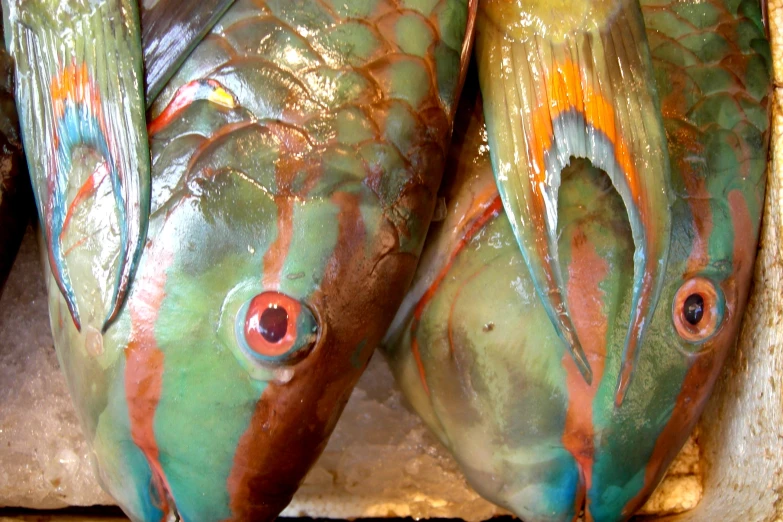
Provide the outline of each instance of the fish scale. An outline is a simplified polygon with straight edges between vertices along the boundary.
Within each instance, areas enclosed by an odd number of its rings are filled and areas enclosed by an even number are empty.
[[[515,163],[506,153],[510,141],[484,124],[482,116],[506,118],[509,111],[487,108],[501,74],[485,76],[483,107],[474,101],[476,86],[467,85],[455,131],[455,143],[445,171],[453,173],[444,190],[448,207],[444,222],[433,227],[412,287],[384,343],[389,361],[410,402],[456,458],[471,484],[485,497],[513,511],[527,522],[575,520],[583,510],[585,519],[600,522],[626,520],[645,502],[694,427],[727,355],[736,342],[749,289],[764,195],[769,133],[770,57],[759,5],[751,0],[698,2],[655,0],[640,2],[669,160],[671,193],[668,209],[671,229],[661,289],[640,342],[634,370],[621,403],[615,402],[634,284],[634,222],[609,178],[589,163],[572,159],[562,176],[557,212],[556,239],[563,282],[560,288],[592,372],[593,383],[586,381],[547,313],[537,284],[519,247],[514,219],[531,226],[524,208],[519,214],[488,213],[499,200],[488,156],[493,146],[495,177],[502,162]],[[702,317],[689,331],[682,306],[688,295],[699,295],[705,304]],[[558,122],[566,131],[581,123],[575,118]],[[658,161],[666,155],[648,153],[644,161]],[[509,64],[508,81],[518,72]],[[515,31],[512,18],[501,19]],[[554,26],[553,40],[562,36]]]
[[[438,60],[440,48],[424,57],[406,55],[387,32],[376,27],[399,13],[394,3],[378,2],[372,17],[358,21],[345,21],[319,3],[285,2],[286,10],[272,3],[256,11],[241,2],[220,22],[171,81],[153,107],[153,113],[160,112],[177,89],[196,78],[213,78],[238,98],[238,111],[247,110],[246,118],[284,122],[306,139],[310,148],[301,154],[312,158],[334,155],[344,163],[362,162],[366,177],[379,170],[395,169],[397,175],[384,177],[395,183],[388,188],[372,183],[385,207],[391,207],[403,193],[420,165],[427,171],[429,162],[436,165],[442,160],[448,128],[447,116],[452,110],[454,92],[443,98],[433,96],[437,80],[429,74],[429,68],[439,69],[458,62],[461,49],[446,48],[451,52]],[[283,46],[266,45],[266,37],[257,49],[243,49],[243,33],[251,34],[258,29],[272,35],[275,42],[284,42]],[[430,20],[417,11],[406,11],[407,15],[437,29],[438,6],[450,4],[441,2],[433,7]],[[166,128],[167,139],[160,145],[153,139],[153,158],[177,145],[177,139]],[[257,104],[243,85],[254,80],[270,94]],[[375,44],[357,52],[346,52],[343,41],[361,37]],[[368,34],[341,34],[342,38],[333,37],[347,23],[366,30]],[[426,83],[402,81],[405,73],[426,79]],[[205,57],[212,54],[219,48],[226,59],[216,62]],[[364,130],[363,140],[355,141],[353,128]],[[424,180],[433,192],[438,185],[436,180]],[[399,58],[386,59],[389,54]]]
[[[323,448],[355,384],[393,316],[414,271],[433,212],[469,45],[468,27],[477,6],[464,0],[397,2],[393,0],[248,0],[207,2],[221,14],[197,12],[175,0],[162,0],[140,13],[147,77],[147,98],[151,178],[147,235],[126,299],[104,333],[89,322],[79,331],[54,285],[48,299],[57,352],[88,440],[94,449],[102,484],[133,520],[270,520],[283,510]],[[107,245],[117,230],[117,214],[105,176],[92,168],[98,154],[83,142],[84,155],[71,154],[72,167],[62,178],[70,219],[61,239],[80,309],[99,309],[107,294],[115,258]],[[122,101],[102,100],[104,109],[123,110]],[[265,330],[267,310],[275,310],[275,328]],[[159,52],[174,38],[176,53]],[[129,42],[139,43],[138,34],[130,30]]]

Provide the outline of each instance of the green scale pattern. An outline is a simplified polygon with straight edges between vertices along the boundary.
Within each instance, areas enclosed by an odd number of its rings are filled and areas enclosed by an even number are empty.
[[[644,0],[642,8],[671,167],[671,237],[661,293],[640,347],[636,368],[622,405],[616,408],[615,397],[632,298],[634,244],[626,208],[604,173],[577,159],[564,172],[558,203],[557,239],[570,309],[577,328],[591,333],[582,340],[595,377],[591,386],[584,382],[542,304],[507,217],[502,210],[459,246],[476,208],[494,188],[488,151],[498,137],[486,132],[480,106],[466,90],[455,135],[462,148],[453,152],[446,170],[455,177],[444,190],[448,212],[445,221],[433,228],[412,286],[385,341],[385,352],[410,402],[457,459],[471,484],[485,497],[509,509],[528,522],[574,521],[584,509],[585,518],[599,522],[626,520],[644,503],[693,429],[739,331],[750,284],[761,217],[768,153],[771,57],[757,1],[672,2]],[[707,303],[718,320],[715,331],[693,342],[681,337],[675,325],[677,294],[695,280],[709,281],[718,298]],[[412,340],[418,341],[420,368]]]
[[[466,1],[240,1],[234,4],[193,51],[150,106],[149,128],[152,169],[151,209],[146,243],[124,307],[103,336],[92,323],[77,331],[56,288],[50,291],[51,318],[59,357],[97,460],[101,481],[133,520],[157,520],[174,513],[189,521],[272,519],[284,508],[325,443],[355,383],[389,323],[412,276],[434,208],[464,64],[460,61],[469,13]],[[101,309],[107,303],[112,260],[103,254],[105,241],[116,237],[116,220],[104,183],[77,209],[63,239],[80,307]],[[241,309],[255,296],[273,290],[301,303],[300,324],[317,324],[317,339],[306,356],[271,364],[252,358],[237,335]],[[93,172],[89,151],[71,173],[69,200]],[[183,98],[193,85],[201,85],[192,98]],[[230,97],[216,101],[216,89]]]

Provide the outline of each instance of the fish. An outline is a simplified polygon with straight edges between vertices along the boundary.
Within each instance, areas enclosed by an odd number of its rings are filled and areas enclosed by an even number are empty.
[[[32,213],[32,196],[26,171],[16,108],[14,102],[14,79],[13,62],[4,45],[0,26],[0,293],[8,276],[21,243],[22,238]]]
[[[461,86],[466,72],[476,7],[475,0],[397,1],[267,0],[208,1],[197,4],[163,0],[136,5],[125,0],[68,1],[50,5],[45,0],[3,1],[13,8],[5,21],[20,80],[17,94],[27,150],[50,258],[49,310],[58,358],[95,460],[99,481],[133,521],[273,520],[286,506],[326,443],[354,386],[391,321],[412,278],[434,210]]]
[[[528,522],[587,520],[606,522],[628,520],[648,498],[696,424],[725,361],[736,342],[751,283],[764,198],[770,126],[771,58],[761,10],[758,2],[701,2],[646,0],[640,2],[487,2],[479,4],[475,56],[480,87],[467,83],[444,185],[446,219],[432,228],[414,282],[382,345],[394,375],[416,411],[455,457],[471,485],[482,495]]]
[[[105,330],[117,315],[125,297],[143,246],[149,211],[150,170],[143,85],[143,62],[137,5],[129,0],[90,2],[61,2],[54,0],[5,0],[3,4],[6,46],[15,63],[17,107],[32,185],[47,251],[48,263],[57,286],[64,297],[76,328],[81,329],[82,322],[98,312],[104,314],[101,330]],[[63,241],[76,208],[87,192],[70,196],[75,169],[92,169],[91,182],[106,178],[110,180],[116,224],[104,251],[105,256],[116,257],[116,263],[106,259],[102,263],[110,263],[114,272],[111,295],[105,306],[84,310],[77,302],[77,291]],[[67,204],[73,198],[78,205]]]

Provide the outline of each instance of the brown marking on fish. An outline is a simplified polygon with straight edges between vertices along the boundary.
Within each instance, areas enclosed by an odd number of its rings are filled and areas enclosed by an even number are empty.
[[[273,124],[264,126],[276,137],[279,144],[280,154],[275,165],[276,194],[275,203],[277,210],[277,236],[266,252],[263,259],[263,284],[265,289],[279,289],[282,276],[283,265],[289,253],[293,232],[293,224],[294,204],[298,195],[292,186],[292,182],[297,174],[304,172],[310,173],[304,190],[313,185],[320,174],[320,170],[312,168],[306,163],[305,154],[310,148],[309,142],[304,135],[293,127],[283,124]]]
[[[263,285],[265,289],[279,289],[283,266],[285,259],[288,254],[291,242],[293,230],[293,207],[294,199],[288,196],[283,196],[279,197],[275,197],[275,205],[277,209],[277,217],[276,221],[277,229],[277,234],[275,239],[269,247],[263,258]]]
[[[413,62],[419,63],[424,69],[428,71],[430,78],[434,78],[426,60],[421,58],[410,55],[396,54],[389,54],[372,62],[366,66],[366,70],[380,87],[384,93],[389,93],[393,92],[394,77],[392,67],[398,63]],[[412,107],[415,111],[420,111],[434,104],[441,110],[434,81],[430,81],[428,87],[427,91],[417,105]]]
[[[234,464],[227,483],[233,520],[271,520],[287,505],[308,470],[322,451],[354,386],[369,358],[371,350],[363,350],[358,368],[349,362],[357,347],[362,341],[374,347],[383,335],[385,322],[367,321],[364,317],[392,317],[406,290],[415,269],[415,257],[386,252],[385,241],[374,241],[371,256],[366,255],[366,238],[357,194],[337,193],[331,199],[340,208],[338,245],[327,265],[321,291],[314,294],[309,303],[320,323],[319,338],[312,352],[294,367],[294,378],[286,384],[270,382],[258,403],[248,428],[241,438],[234,459]],[[392,224],[386,222],[380,234],[395,236]]]
[[[242,122],[233,123],[222,126],[219,130],[208,139],[203,141],[193,152],[188,162],[188,166],[185,172],[192,172],[194,166],[200,157],[211,147],[224,138],[239,130],[255,126],[263,128],[258,123],[246,121],[240,121]]]
[[[735,189],[729,192],[728,197],[729,207],[731,214],[731,221],[734,226],[735,234],[734,233],[733,267],[738,279],[749,281],[752,274],[752,268],[756,253],[758,226],[751,218],[747,203],[741,190]],[[754,231],[754,233],[737,233],[737,231]]]
[[[693,246],[686,265],[686,276],[697,273],[709,265],[709,241],[714,227],[711,203],[711,197],[707,187],[705,178],[685,175],[683,179],[689,194],[687,201],[690,208],[693,221]]]
[[[592,471],[594,460],[593,402],[602,378],[605,363],[608,326],[603,304],[604,293],[599,286],[606,277],[610,268],[606,260],[600,256],[581,230],[577,230],[571,240],[571,261],[568,267],[569,277],[566,290],[570,313],[588,361],[593,371],[592,385],[586,382],[573,359],[567,351],[563,355],[561,362],[566,372],[566,382],[568,393],[568,402],[562,440],[564,448],[572,454],[577,463],[580,473],[579,490],[577,496],[585,497],[584,514],[589,519],[589,497],[585,494],[592,487]]]
[[[641,507],[646,500],[649,492],[660,482],[667,468],[692,431],[709,397],[709,392],[713,387],[725,360],[738,334],[748,297],[758,232],[755,228],[742,192],[734,189],[727,196],[734,231],[755,230],[754,234],[735,233],[733,249],[733,273],[720,285],[725,295],[725,309],[723,323],[714,337],[703,344],[698,352],[690,357],[691,365],[685,377],[671,417],[659,435],[645,471],[644,485],[633,499],[628,502],[623,510],[624,516],[629,516]]]
[[[466,27],[466,37],[463,41],[462,47],[460,51],[460,61],[461,67],[457,87],[457,94],[462,92],[471,62],[472,51],[475,39],[475,30],[478,4],[479,0],[468,0],[468,15]],[[451,108],[449,120],[453,121],[459,104],[455,100]],[[479,109],[482,104],[479,102]]]
[[[291,367],[295,372],[288,383],[270,382],[258,402],[248,427],[240,439],[227,485],[230,498],[231,520],[254,521],[273,519],[288,503],[309,469],[322,451],[374,347],[378,344],[410,285],[417,263],[417,253],[400,252],[400,226],[390,216],[395,212],[413,215],[409,221],[429,222],[435,203],[434,194],[440,182],[443,161],[413,164],[413,177],[400,194],[383,194],[385,201],[392,201],[376,235],[367,238],[360,208],[360,195],[338,192],[332,196],[332,202],[339,207],[337,245],[326,265],[320,286],[307,301],[320,325],[318,340],[309,355]],[[438,100],[434,78],[428,93],[417,112],[420,124],[427,125],[427,137],[445,151],[451,127],[449,117],[431,100]],[[384,65],[401,57],[393,54],[352,70],[372,78],[369,104],[378,104],[389,92],[388,76],[383,74]],[[304,124],[297,110],[302,100],[292,99],[282,118],[288,123]],[[351,360],[363,342],[368,348],[359,352],[359,361]],[[386,14],[388,2],[379,2],[378,11]]]

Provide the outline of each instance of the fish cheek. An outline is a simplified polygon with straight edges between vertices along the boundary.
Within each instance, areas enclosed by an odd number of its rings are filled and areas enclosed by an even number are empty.
[[[361,233],[363,220],[359,196],[339,191],[331,198],[340,208],[338,219],[339,232],[337,246],[327,262],[320,285],[307,301],[320,326],[319,337],[311,352],[293,366],[293,377],[286,383],[271,381],[257,404],[248,428],[241,438],[234,458],[235,466],[228,481],[232,512],[237,519],[260,519],[274,516],[287,505],[308,470],[323,450],[356,382],[388,325],[410,282],[416,262],[415,255],[399,253],[396,229],[388,220],[382,220],[376,233],[369,237]]]
[[[250,420],[264,386],[250,378],[221,340],[219,324],[222,297],[234,291],[240,282],[258,279],[261,239],[253,235],[251,225],[233,221],[232,207],[224,204],[226,211],[218,213],[222,197],[231,197],[235,191],[234,177],[204,181],[203,193],[190,196],[168,213],[150,249],[151,265],[157,267],[156,277],[149,281],[147,293],[157,296],[155,311],[148,321],[154,334],[139,350],[139,357],[157,355],[163,362],[157,377],[160,387],[154,419],[154,432],[157,451],[148,451],[146,456],[152,467],[160,470],[158,479],[183,518],[211,517],[217,519],[229,517],[229,500],[226,484],[234,465],[235,449]],[[151,372],[156,368],[146,366],[139,369]],[[159,250],[169,255],[153,256]],[[247,245],[256,246],[252,253]],[[252,218],[262,218],[261,212]]]

